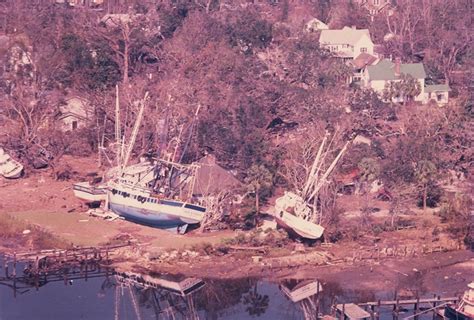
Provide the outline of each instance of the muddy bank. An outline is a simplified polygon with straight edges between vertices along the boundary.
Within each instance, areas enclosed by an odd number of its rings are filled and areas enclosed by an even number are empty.
[[[435,294],[442,295],[460,295],[465,289],[467,284],[474,280],[472,273],[474,269],[474,252],[461,250],[459,251],[427,254],[416,258],[404,259],[388,259],[380,262],[374,261],[357,262],[353,264],[328,265],[318,266],[308,264],[287,268],[274,268],[232,257],[210,259],[206,264],[200,261],[196,263],[179,261],[171,264],[161,263],[138,264],[129,260],[115,263],[116,270],[144,273],[177,273],[205,279],[227,279],[256,278],[277,283],[284,279],[318,279],[325,283],[339,283],[348,291],[382,291],[391,293],[396,291],[399,297],[411,297]]]
[[[0,196],[4,200],[0,206],[0,222],[12,216],[19,226],[13,226],[8,235],[0,233],[0,251],[24,251],[63,246],[98,246],[117,243],[130,242],[131,246],[122,250],[116,262],[118,268],[168,273],[180,273],[203,278],[227,278],[262,277],[275,280],[286,277],[311,278],[323,276],[329,280],[338,279],[350,286],[380,287],[384,285],[395,286],[398,282],[422,275],[428,289],[436,289],[435,283],[441,279],[453,279],[448,273],[456,275],[455,281],[447,281],[441,287],[464,281],[466,265],[472,267],[472,252],[460,250],[463,246],[445,232],[437,217],[430,213],[405,218],[418,220],[418,228],[384,232],[374,236],[367,225],[354,239],[346,239],[335,244],[316,247],[305,247],[287,239],[278,244],[262,240],[262,244],[253,244],[258,234],[251,232],[222,231],[204,234],[194,231],[185,235],[177,235],[161,230],[119,220],[112,222],[89,216],[86,208],[73,194],[70,181],[55,181],[47,171],[15,181],[1,181]],[[69,163],[83,173],[95,168],[87,161],[77,163],[77,159],[64,157],[65,166]],[[35,239],[46,239],[48,234],[57,241],[40,244]],[[230,247],[228,243],[233,239],[240,239],[249,238]],[[28,234],[22,234],[25,228],[31,229]],[[451,252],[432,253],[447,250]]]

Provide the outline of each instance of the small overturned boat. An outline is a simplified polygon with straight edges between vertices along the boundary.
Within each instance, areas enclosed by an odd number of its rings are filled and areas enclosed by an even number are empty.
[[[0,174],[6,178],[11,179],[15,179],[21,177],[22,174],[24,169],[22,164],[15,160],[11,158],[9,154],[5,152],[4,148],[0,148]]]
[[[443,315],[445,319],[454,320],[470,320],[474,319],[474,282],[468,283],[468,290],[466,290],[460,302],[456,305],[446,305]]]
[[[276,199],[275,204],[275,210],[273,215],[278,225],[291,234],[294,235],[311,240],[315,240],[320,239],[323,235],[324,229],[321,225],[305,220],[311,209],[308,207],[303,199],[294,193],[290,192],[285,192],[284,196]]]

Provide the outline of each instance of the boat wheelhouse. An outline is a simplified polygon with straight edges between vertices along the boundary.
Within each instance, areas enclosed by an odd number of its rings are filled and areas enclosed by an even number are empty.
[[[109,185],[109,191],[107,195],[107,201],[109,209],[127,220],[184,234],[188,226],[200,223],[204,218],[207,208],[199,204],[193,193],[196,172],[198,164],[182,165],[159,159],[153,162],[147,162],[137,166],[137,171],[126,167]]]
[[[87,202],[98,202],[106,200],[107,194],[107,185],[100,185],[96,186],[92,185],[88,182],[80,182],[73,185],[73,192],[76,197]]]

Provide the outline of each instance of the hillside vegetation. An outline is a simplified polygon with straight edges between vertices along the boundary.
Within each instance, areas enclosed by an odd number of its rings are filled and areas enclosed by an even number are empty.
[[[106,148],[114,142],[115,94],[118,85],[124,135],[130,136],[139,102],[148,91],[150,96],[133,156],[149,155],[158,156],[173,153],[178,142],[176,161],[189,163],[208,153],[214,154],[221,165],[234,171],[240,180],[260,188],[258,195],[263,202],[280,190],[299,188],[326,133],[331,137],[331,151],[335,156],[346,142],[358,136],[368,138],[370,143],[352,144],[330,178],[336,183],[326,185],[317,204],[326,215],[325,225],[337,222],[337,213],[341,211],[335,200],[346,176],[352,174],[356,187],[367,201],[362,211],[370,212],[369,186],[376,180],[383,183],[392,212],[403,212],[414,205],[438,207],[444,201],[445,219],[469,219],[469,199],[449,201],[440,185],[471,177],[473,161],[472,135],[474,131],[472,101],[470,95],[473,62],[470,0],[435,0],[431,1],[397,0],[392,10],[370,18],[369,12],[354,1],[227,1],[223,0],[167,1],[122,1],[112,2],[102,10],[20,0],[0,3],[2,17],[0,87],[0,143],[26,165],[34,166],[39,157],[54,168],[60,163],[62,155],[84,156],[97,153],[100,144]],[[436,105],[396,104],[382,101],[376,93],[347,83],[347,78],[352,71],[344,62],[318,46],[319,32],[305,32],[305,23],[315,17],[328,23],[331,28],[350,26],[369,29],[374,42],[381,45],[386,56],[400,57],[407,62],[423,62],[430,82],[451,84],[450,103],[442,109]],[[70,96],[85,98],[91,107],[91,116],[85,127],[66,132],[59,127],[60,108]],[[465,237],[467,230],[462,228],[458,231]],[[389,41],[383,41],[386,34],[392,35]]]

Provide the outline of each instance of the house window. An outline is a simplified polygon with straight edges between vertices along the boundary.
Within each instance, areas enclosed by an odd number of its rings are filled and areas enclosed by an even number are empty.
[[[443,99],[443,94],[439,94],[435,95],[437,96],[437,101],[442,101]]]
[[[72,121],[72,130],[76,130],[78,126],[78,125],[77,121]]]
[[[366,47],[362,47],[361,49],[360,47],[360,52],[363,53],[367,52],[367,48]]]

